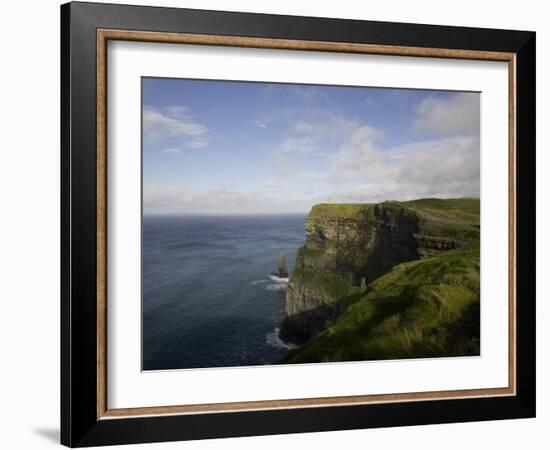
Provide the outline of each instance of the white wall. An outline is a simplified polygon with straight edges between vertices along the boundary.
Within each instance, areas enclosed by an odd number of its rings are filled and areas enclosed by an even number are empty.
[[[58,0],[5,1],[2,6],[0,92],[0,193],[1,197],[0,244],[0,298],[2,309],[0,316],[0,339],[2,351],[0,362],[0,447],[38,449],[55,445],[58,439],[59,395],[59,282],[59,21]],[[546,254],[550,250],[548,233],[543,234],[549,218],[547,202],[542,193],[550,190],[550,178],[547,174],[550,142],[547,123],[550,119],[548,83],[542,82],[549,79],[550,30],[544,2],[534,0],[489,2],[473,1],[449,2],[421,0],[411,1],[403,0],[362,2],[350,0],[303,2],[292,0],[242,0],[146,1],[132,0],[137,4],[318,16],[531,30],[537,31],[537,43],[538,213],[538,364],[538,419],[430,426],[207,441],[201,442],[143,445],[138,448],[232,449],[281,448],[397,448],[445,449],[484,448],[515,449],[528,445],[532,449],[547,448],[549,442],[550,412],[550,391],[548,384],[550,364],[547,344],[550,340],[549,313],[549,289],[546,281],[550,268]]]

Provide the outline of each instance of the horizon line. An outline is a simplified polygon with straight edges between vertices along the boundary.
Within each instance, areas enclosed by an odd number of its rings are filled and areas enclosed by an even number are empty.
[[[236,212],[218,213],[196,212],[170,212],[148,213],[143,212],[142,215],[143,217],[166,216],[208,216],[214,217],[218,216],[265,216],[288,215],[305,215],[309,214],[309,211],[302,212]]]
[[[472,196],[466,196],[462,197],[423,197],[407,200],[402,200],[388,199],[377,202],[322,202],[313,204],[307,211],[298,212],[296,211],[287,211],[283,212],[279,211],[275,212],[258,211],[250,212],[226,212],[222,213],[216,212],[147,212],[142,208],[142,217],[150,216],[261,216],[288,215],[296,215],[309,214],[314,206],[332,204],[339,205],[373,205],[388,202],[392,202],[405,203],[414,201],[425,200],[481,200],[480,197]]]

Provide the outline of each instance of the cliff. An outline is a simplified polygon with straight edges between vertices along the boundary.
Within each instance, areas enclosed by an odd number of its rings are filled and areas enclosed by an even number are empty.
[[[429,258],[454,249],[479,246],[479,199],[424,199],[409,202],[385,202],[377,204],[322,204],[314,206],[306,220],[306,243],[298,252],[294,271],[290,277],[285,304],[286,316],[281,327],[281,339],[302,344],[335,320],[352,304],[366,294],[372,282],[401,263]]]
[[[310,363],[317,362],[467,356],[480,355],[480,319],[479,248],[465,248],[440,253],[431,257],[398,265],[369,285],[343,313],[300,347],[289,352],[283,359],[282,363]]]

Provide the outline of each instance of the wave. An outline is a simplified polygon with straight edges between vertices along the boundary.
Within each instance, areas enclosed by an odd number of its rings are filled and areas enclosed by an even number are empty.
[[[275,284],[270,284],[266,286],[266,289],[270,291],[285,291],[287,287],[287,284],[281,283],[277,283]]]
[[[277,282],[278,283],[283,283],[287,284],[289,282],[289,278],[287,277],[279,277],[275,275],[270,275],[269,278],[273,281]]]
[[[289,278],[285,278],[279,277],[275,275],[269,275],[269,277],[265,279],[257,280],[250,282],[251,285],[258,285],[265,286],[265,289],[271,291],[285,291],[288,285]]]
[[[279,334],[280,328],[275,326],[275,329],[271,332],[266,335],[266,343],[271,346],[277,348],[282,348],[290,350],[297,348],[296,344],[286,343],[280,339]]]

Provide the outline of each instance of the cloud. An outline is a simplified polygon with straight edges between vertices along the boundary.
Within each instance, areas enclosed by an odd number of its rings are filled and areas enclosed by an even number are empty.
[[[145,106],[143,112],[143,131],[145,139],[160,140],[172,137],[194,137],[203,135],[208,132],[208,128],[194,120],[187,108],[179,106],[174,106],[158,109],[151,106]]]
[[[242,192],[221,187],[202,192],[195,192],[171,186],[157,185],[145,185],[144,190],[144,210],[146,214],[169,212],[195,214],[218,214],[273,213],[296,212],[305,213],[312,204],[306,199],[280,199],[254,192]]]
[[[327,173],[320,171],[302,170],[299,174],[299,176],[305,178],[315,180],[323,180],[327,178]]]
[[[276,190],[282,189],[286,189],[290,186],[288,182],[284,180],[276,179],[269,179],[264,182],[264,187],[268,189],[278,189]]]
[[[304,153],[308,153],[320,148],[325,144],[327,140],[336,140],[341,139],[359,126],[359,122],[353,119],[347,118],[339,114],[318,109],[316,109],[310,112],[310,117],[299,120],[291,125],[288,130],[286,136],[279,145],[278,150],[278,154]]]
[[[353,180],[363,180],[367,178],[371,180],[386,179],[393,176],[397,168],[388,161],[387,155],[377,146],[376,141],[382,136],[381,132],[367,125],[364,125],[357,128],[350,136],[340,150],[331,157],[330,173],[332,178],[337,181],[344,181],[349,183]]]
[[[336,154],[332,156],[329,174],[334,191],[332,199],[339,202],[371,202],[391,199],[402,200],[429,196],[444,197],[479,196],[480,172],[479,137],[464,135],[424,141],[386,149],[379,146],[378,142],[382,134],[374,128],[364,125],[356,130]]]
[[[311,117],[306,120],[300,120],[293,125],[290,132],[300,135],[306,135],[316,139],[331,138],[341,137],[357,128],[361,124],[357,120],[348,118],[340,114],[328,111],[320,110],[315,110],[311,113]]]
[[[434,141],[423,142],[410,146],[411,148],[401,161],[399,180],[411,184],[430,186],[432,190],[441,192],[445,190],[458,193],[455,187],[459,186],[470,194],[479,193],[480,165],[479,139],[466,136],[464,137],[455,137]],[[472,188],[468,189],[469,184]]]
[[[308,136],[303,136],[299,137],[287,137],[279,146],[278,152],[283,154],[290,153],[306,153],[310,152],[315,149],[315,141],[312,137]]]
[[[380,129],[337,113],[318,110],[311,116],[295,122],[289,129],[285,138],[278,148],[279,160],[288,164],[294,164],[293,169],[278,173],[282,177],[297,176],[311,186],[316,186],[330,195],[331,201],[340,202],[370,202],[390,199],[401,200],[430,196],[446,197],[479,196],[480,176],[479,132],[479,119],[469,122],[462,120],[461,114],[475,115],[471,110],[479,110],[477,95],[460,94],[450,99],[438,100],[431,97],[419,106],[419,117],[428,118],[436,111],[442,114],[446,122],[453,123],[453,133],[449,132],[450,126],[445,127],[446,135],[391,148],[384,147],[384,132]],[[299,154],[317,155],[320,151],[323,155],[322,159],[315,159],[316,167],[312,170],[311,161],[298,158]],[[454,122],[449,118],[456,115]],[[443,127],[438,125],[438,130],[442,131]]]
[[[208,140],[202,137],[194,137],[187,145],[188,147],[195,148],[195,149],[202,148],[208,145]]]
[[[168,185],[158,185],[144,184],[143,189],[143,203],[144,209],[167,206],[176,204],[181,194],[172,186]]]
[[[208,140],[202,137],[198,137],[192,139],[186,143],[186,147],[197,149],[202,148],[208,145]],[[161,150],[161,153],[166,154],[180,154],[183,150],[179,147],[172,147]]]
[[[301,101],[310,101],[315,99],[319,96],[321,92],[316,86],[301,85],[297,85],[292,88],[291,93]]]
[[[179,148],[169,148],[162,150],[161,153],[166,154],[177,154],[181,152],[181,149]]]
[[[460,93],[448,98],[443,98],[427,97],[420,102],[417,108],[417,116],[412,127],[418,131],[427,132],[440,135],[445,134],[449,135],[479,133],[480,121],[480,97],[478,93]]]
[[[147,214],[167,212],[176,213],[216,214],[306,212],[313,204],[327,201],[343,203],[350,202],[368,203],[389,200],[404,200],[426,197],[449,197],[480,196],[480,180],[479,97],[475,94],[460,94],[444,99],[429,97],[419,103],[414,120],[414,129],[428,133],[418,141],[389,148],[384,131],[367,123],[331,110],[310,109],[299,117],[284,118],[287,127],[273,147],[275,157],[270,160],[269,173],[263,178],[251,178],[252,182],[206,188],[200,192],[180,186],[144,186],[144,209]],[[164,153],[175,154],[208,145],[208,130],[191,116],[186,108],[166,109],[157,111],[155,130],[164,130],[162,136],[177,136],[176,142],[166,142]],[[272,124],[263,119],[248,124],[263,128],[261,124]]]

